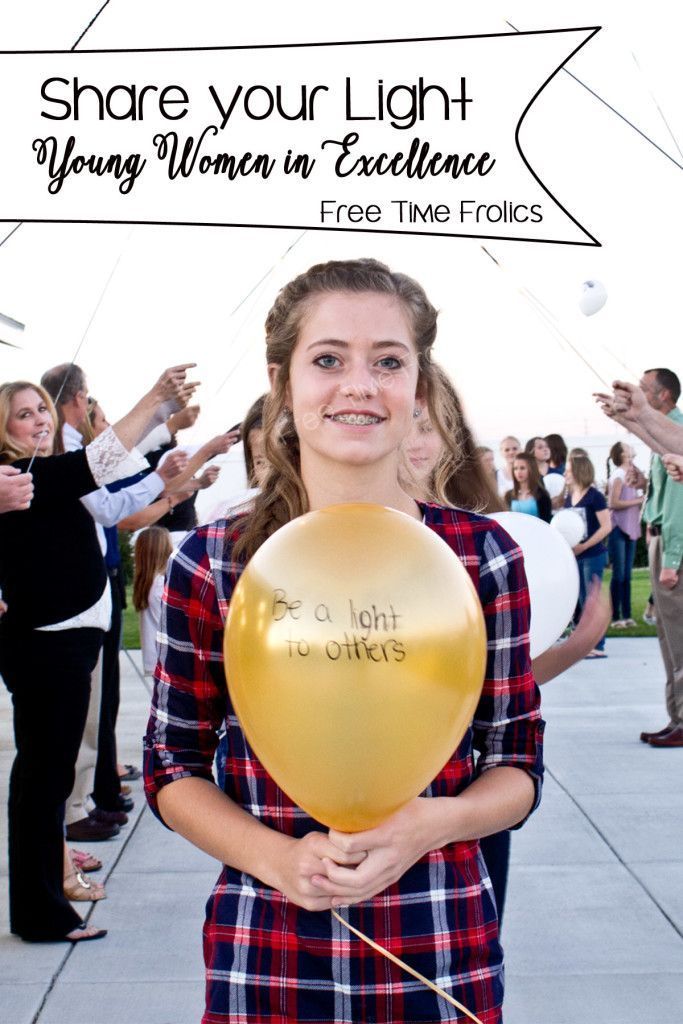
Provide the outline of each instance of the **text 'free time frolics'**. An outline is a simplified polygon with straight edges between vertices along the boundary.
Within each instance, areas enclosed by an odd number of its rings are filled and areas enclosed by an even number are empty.
[[[274,622],[283,622],[291,626],[285,639],[289,658],[306,657],[316,650],[331,661],[374,663],[403,662],[407,654],[405,643],[399,636],[402,617],[390,602],[380,605],[373,603],[362,607],[349,597],[339,622],[335,622],[337,615],[333,615],[330,604],[322,601],[308,608],[302,600],[289,597],[284,589],[277,588],[272,593],[271,615]],[[322,624],[330,624],[330,638],[313,641],[306,633],[307,618],[318,635]]]
[[[126,51],[0,54],[0,86],[16,100],[4,113],[5,158],[0,167],[0,219],[208,224],[510,237],[588,245],[599,244],[558,201],[524,156],[524,120],[535,98],[564,61],[585,44],[597,30],[566,29],[544,32],[432,39],[171,51]]]

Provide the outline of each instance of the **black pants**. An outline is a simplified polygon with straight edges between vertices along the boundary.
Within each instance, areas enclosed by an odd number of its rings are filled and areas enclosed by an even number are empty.
[[[99,629],[82,628],[53,632],[29,631],[22,636],[14,630],[10,640],[4,628],[0,641],[0,671],[13,698],[16,754],[9,785],[9,858],[10,924],[12,932],[32,941],[61,939],[82,922],[63,894],[64,804],[74,784],[74,769],[87,715],[91,676],[99,655],[103,634]]]
[[[103,648],[102,681],[97,757],[94,781],[93,798],[97,807],[110,811],[120,810],[119,801],[121,786],[117,768],[116,725],[120,701],[120,678],[119,657],[122,623],[122,610],[125,598],[123,579],[118,570],[110,570],[112,602],[112,617],[110,630],[105,634]]]
[[[481,849],[491,881],[498,911],[499,926],[502,925],[505,903],[509,870],[511,833],[508,829],[480,839]]]

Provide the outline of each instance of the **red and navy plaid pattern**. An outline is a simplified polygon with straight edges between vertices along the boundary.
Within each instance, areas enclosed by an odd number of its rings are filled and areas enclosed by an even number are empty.
[[[345,930],[330,914],[304,911],[255,878],[225,866],[208,902],[204,938],[208,998],[202,1024],[259,1024],[452,1021],[467,1022],[450,1005]],[[295,838],[321,826],[291,802],[262,767],[247,742],[231,707],[223,671],[223,631],[230,595],[241,570],[230,558],[234,527],[230,521],[222,521],[191,532],[170,564],[161,623],[161,647],[153,703],[145,744],[145,786],[154,813],[158,789],[176,779],[194,775],[210,779],[218,729],[225,718],[227,725],[226,794],[265,824]],[[503,529],[485,517],[423,504],[426,525],[440,535],[462,560],[478,591],[484,611],[488,641],[486,682],[472,726],[425,796],[456,796],[481,772],[499,765],[520,767],[532,776],[539,799],[542,774],[542,729],[538,691],[531,674],[528,643],[529,599],[520,551]],[[477,842],[462,842],[432,852],[415,864],[397,883],[369,901],[341,911],[352,924],[452,994],[487,1024],[500,1024],[504,977],[495,906]],[[474,750],[481,752],[475,768]]]

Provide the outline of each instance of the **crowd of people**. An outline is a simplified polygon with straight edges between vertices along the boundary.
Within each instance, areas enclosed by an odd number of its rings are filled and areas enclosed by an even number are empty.
[[[632,573],[638,540],[643,536],[648,544],[662,529],[664,496],[653,505],[650,494],[666,495],[668,549],[672,552],[671,565],[680,565],[678,532],[675,522],[679,491],[664,479],[664,470],[673,482],[683,481],[683,457],[675,453],[663,453],[663,440],[675,441],[675,435],[668,430],[667,418],[677,421],[676,403],[681,390],[678,378],[671,370],[657,369],[646,372],[642,389],[620,382],[615,385],[622,404],[634,394],[640,413],[646,407],[650,418],[653,410],[645,401],[648,376],[661,375],[663,390],[671,396],[667,403],[661,444],[637,426],[637,421],[616,411],[609,396],[599,396],[605,411],[653,445],[653,466],[660,479],[649,491],[648,476],[634,463],[635,454],[632,446],[620,441],[613,444],[606,462],[604,485],[597,485],[596,469],[586,450],[578,447],[569,450],[562,436],[556,433],[529,438],[522,451],[520,440],[510,434],[501,440],[499,449],[502,466],[498,470],[493,467],[493,451],[488,448],[476,448],[483,471],[492,478],[505,508],[515,512],[529,514],[550,523],[559,509],[571,509],[581,516],[583,536],[573,547],[579,570],[580,593],[573,625],[577,622],[592,579],[601,580],[607,566],[611,568],[610,591],[612,609],[611,628],[622,631],[637,625],[632,613]],[[642,618],[649,625],[656,625],[655,583]],[[586,658],[607,658],[604,635]],[[658,420],[653,420],[656,429],[663,430]]]
[[[568,449],[559,435],[502,439],[498,471],[492,450],[478,447],[453,384],[431,356],[437,314],[419,284],[371,259],[315,265],[279,291],[266,322],[266,356],[272,390],[254,402],[242,424],[194,449],[178,444],[177,435],[198,421],[187,365],[170,368],[128,414],[111,426],[75,364],[56,366],[38,384],[22,381],[0,386],[0,672],[12,696],[17,751],[9,786],[11,931],[28,941],[100,939],[106,932],[83,923],[72,902],[99,900],[107,894],[87,874],[100,860],[70,843],[106,841],[124,827],[133,802],[125,783],[138,769],[119,764],[116,751],[121,613],[125,600],[118,532],[135,531],[133,603],[139,614],[144,673],[154,676],[154,694],[145,743],[145,786],[155,815],[225,865],[207,905],[204,945],[207,970],[206,1022],[273,1019],[316,1021],[456,1019],[431,990],[411,983],[379,953],[349,941],[326,910],[335,909],[378,944],[413,958],[486,1024],[501,1021],[503,978],[499,928],[505,901],[510,837],[539,803],[542,778],[542,732],[538,688],[582,657],[603,657],[610,607],[597,584],[610,558],[614,627],[632,625],[630,574],[644,506],[658,632],[667,676],[668,725],[640,737],[655,747],[683,746],[683,649],[678,575],[683,554],[683,416],[676,407],[681,388],[672,370],[646,370],[639,388],[618,381],[613,394],[597,396],[606,413],[650,443],[654,453],[648,479],[633,463],[633,449],[621,441],[610,450],[607,494],[596,487],[594,466],[584,449]],[[487,674],[472,725],[431,788],[377,828],[351,836],[329,831],[296,807],[258,762],[231,707],[223,666],[223,629],[231,595],[244,565],[274,531],[302,513],[345,501],[375,501],[420,520],[462,559],[479,594],[487,630]],[[560,508],[579,515],[584,533],[574,547],[581,587],[574,629],[564,642],[530,661],[529,601],[520,549],[488,514],[506,509],[549,521]],[[197,525],[196,493],[216,481],[212,459],[243,441],[249,489],[214,507],[205,525]]]

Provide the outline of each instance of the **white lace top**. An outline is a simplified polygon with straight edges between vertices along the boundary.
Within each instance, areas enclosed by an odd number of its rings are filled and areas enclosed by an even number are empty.
[[[128,476],[142,469],[148,468],[148,464],[143,457],[128,452],[115,433],[112,427],[109,427],[85,448],[87,461],[95,482],[100,486]],[[46,626],[37,627],[39,631],[60,631],[76,628],[98,628],[107,632],[111,626],[112,601],[109,580],[107,580],[104,590],[98,601],[89,608],[66,620]]]

